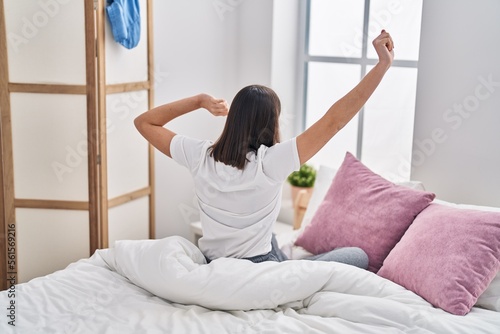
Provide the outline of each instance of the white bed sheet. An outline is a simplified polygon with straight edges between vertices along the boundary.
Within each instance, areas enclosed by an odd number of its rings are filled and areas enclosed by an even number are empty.
[[[132,283],[122,273],[152,275],[158,268],[143,269],[144,263],[136,254],[141,253],[150,257],[159,264],[166,259],[175,268],[178,264],[178,274],[166,278],[165,284],[172,288],[171,284],[183,284],[196,276],[204,283],[203,272],[210,268],[213,281],[205,282],[207,287],[228,286],[245,284],[246,280],[258,278],[272,271],[289,270],[304,261],[291,261],[287,263],[251,264],[244,260],[214,261],[209,265],[196,263],[196,247],[188,242],[175,237],[155,241],[160,249],[157,253],[143,250],[151,245],[151,241],[124,243],[116,249],[99,251],[90,258],[73,263],[64,270],[16,286],[16,328],[7,324],[8,318],[4,317],[0,324],[0,333],[250,333],[460,333],[500,333],[500,313],[474,307],[467,316],[454,316],[432,306],[416,295],[395,284],[376,275],[357,268],[333,263],[321,265],[320,271],[331,267],[332,273],[323,286],[306,298],[293,302],[289,301],[271,309],[221,311],[194,305],[184,305],[160,298]],[[300,269],[297,276],[303,284],[317,284],[315,273],[308,277],[300,277]],[[227,306],[228,289],[219,292],[222,299],[213,303]],[[0,305],[8,305],[9,299],[5,290],[0,295]],[[185,291],[187,295],[194,295],[200,287],[193,283],[191,291]],[[288,296],[272,297],[273,291],[268,292],[271,300],[286,300]],[[132,277],[134,281],[141,282],[141,277]],[[245,293],[241,287],[235,294]],[[315,289],[304,285],[304,290]],[[207,301],[203,295],[200,300]]]

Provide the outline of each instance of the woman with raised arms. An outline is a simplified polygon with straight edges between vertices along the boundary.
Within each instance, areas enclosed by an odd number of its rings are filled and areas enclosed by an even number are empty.
[[[273,225],[279,215],[282,193],[282,186],[288,175],[310,159],[355,116],[375,90],[390,67],[394,57],[394,43],[389,33],[383,30],[372,42],[378,55],[379,61],[354,88],[331,106],[319,120],[297,136],[284,142],[280,142],[279,128],[280,100],[272,89],[258,85],[246,86],[236,94],[229,109],[225,99],[215,98],[207,94],[201,94],[159,106],[144,113],[135,119],[136,128],[153,146],[178,163],[189,169],[194,180],[197,199],[199,203],[203,235],[198,244],[208,261],[223,257],[241,258],[255,262],[286,260],[286,256],[280,251],[272,233]],[[215,142],[197,139],[174,133],[167,126],[173,119],[203,107],[215,116],[228,116],[223,131]],[[369,265],[367,255],[360,248],[346,247],[309,258],[314,260],[337,261],[365,268]]]

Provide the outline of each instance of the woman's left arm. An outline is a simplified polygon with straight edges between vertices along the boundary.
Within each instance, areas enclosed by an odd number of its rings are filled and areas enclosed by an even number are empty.
[[[216,116],[226,116],[228,111],[228,106],[226,101],[222,99],[217,99],[207,94],[197,95],[159,106],[148,111],[138,116],[134,121],[135,126],[144,138],[156,148],[171,158],[170,147],[171,141],[176,134],[172,131],[164,127],[168,123],[173,119],[200,108],[204,108]]]

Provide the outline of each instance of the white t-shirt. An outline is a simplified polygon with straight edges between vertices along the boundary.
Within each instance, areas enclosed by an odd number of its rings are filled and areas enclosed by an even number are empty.
[[[221,257],[243,258],[266,254],[271,250],[272,229],[280,210],[283,183],[291,172],[300,168],[298,153],[295,138],[269,147],[262,145],[258,150],[257,154],[250,152],[246,155],[248,160],[243,170],[215,161],[208,151],[213,142],[206,140],[195,139],[181,135],[177,135],[172,139],[170,149],[172,158],[177,162],[190,170],[195,183],[195,190],[200,209],[200,218],[203,232],[203,236],[199,241],[199,246],[204,255],[212,260]]]

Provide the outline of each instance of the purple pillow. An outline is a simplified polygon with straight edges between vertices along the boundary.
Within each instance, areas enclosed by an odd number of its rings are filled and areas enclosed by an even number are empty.
[[[419,214],[402,239],[389,254],[378,274],[416,293],[435,306],[455,315],[464,315],[468,313],[500,269],[500,213],[480,211],[456,208],[433,203]]]
[[[428,206],[435,196],[433,193],[425,192],[396,185],[374,173],[360,162],[351,153],[346,153],[345,159],[334,178],[330,187],[322,203],[313,217],[311,222],[297,239],[295,245],[300,246],[314,254],[324,253],[338,247],[355,246],[364,250],[369,258],[369,270],[375,272],[381,267],[384,259],[401,238],[418,213]]]

